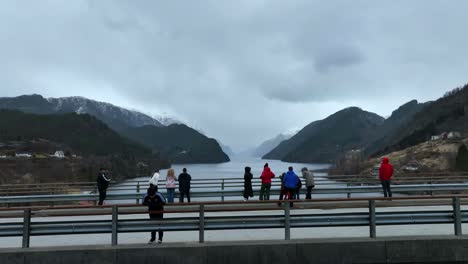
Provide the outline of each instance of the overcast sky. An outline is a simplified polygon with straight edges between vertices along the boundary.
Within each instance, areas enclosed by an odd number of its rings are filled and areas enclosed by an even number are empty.
[[[356,106],[386,116],[400,105],[412,99],[423,101],[436,99],[449,90],[468,82],[468,1],[460,0],[341,1],[227,0],[200,1],[112,0],[0,0],[0,97],[37,93],[50,97],[79,95],[152,114],[168,113],[237,150],[254,146],[281,132],[300,128],[314,120],[321,119],[345,107]]]

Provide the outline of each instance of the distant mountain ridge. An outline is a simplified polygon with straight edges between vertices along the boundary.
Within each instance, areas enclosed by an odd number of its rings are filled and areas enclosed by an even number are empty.
[[[365,147],[365,151],[366,155],[371,155],[377,151],[382,149],[388,144],[389,144],[392,137],[402,127],[407,125],[412,119],[415,115],[431,102],[420,103],[416,100],[412,100],[404,104],[394,111],[392,112],[391,116],[387,118],[384,122],[373,134],[369,139],[368,143]]]
[[[284,161],[299,162],[332,162],[349,150],[358,149],[362,151],[362,158],[375,157],[417,145],[430,139],[432,135],[439,135],[444,132],[460,132],[462,136],[468,136],[468,85],[449,91],[440,99],[423,103],[413,100],[404,104],[397,109],[386,119],[372,113],[353,107],[344,109],[322,120],[312,122],[290,139],[282,142],[262,158],[267,159],[280,159]]]
[[[174,162],[199,163],[203,162],[212,163],[227,162],[229,159],[217,142],[213,143],[211,139],[186,126],[165,126],[160,122],[154,118],[134,110],[130,110],[107,103],[96,101],[81,97],[75,97],[53,98],[46,99],[40,95],[24,95],[11,98],[0,98],[0,109],[12,109],[21,111],[26,113],[41,114],[62,114],[66,113],[89,114],[104,122],[111,128],[120,134],[126,137],[142,144],[150,148],[156,153],[169,156],[164,157]],[[158,117],[167,124],[172,123],[178,123],[177,119]],[[182,158],[173,156],[178,151],[185,151],[191,153]],[[180,144],[177,142],[185,140],[185,144]],[[193,145],[189,142],[193,139]],[[145,137],[138,137],[143,134]]]
[[[366,141],[372,134],[375,129],[384,123],[384,118],[374,113],[368,112],[356,107],[350,107],[337,112],[323,120],[315,121],[306,126],[290,139],[284,141],[274,149],[262,157],[265,159],[278,159],[289,162],[310,162],[327,163],[331,162],[341,153],[346,150],[353,149],[360,149],[364,146]]]
[[[432,135],[438,135],[444,132],[455,131],[459,132],[463,135],[468,135],[468,84],[462,87],[457,88],[447,93],[441,98],[433,102],[428,103],[408,121],[392,134],[388,136],[387,143],[382,147],[373,153],[374,156],[400,150],[419,144],[430,139]]]
[[[230,161],[229,156],[224,153],[218,143],[215,139],[209,138],[195,130],[183,124],[174,124],[167,127],[146,126],[140,127],[130,127],[126,130],[120,133],[133,140],[151,148],[155,152],[161,154],[161,156],[166,157],[173,163],[179,164],[188,163],[220,163]]]
[[[252,150],[251,155],[254,157],[261,157],[265,155],[271,151],[275,148],[282,142],[286,140],[287,140],[293,136],[293,134],[291,134],[287,135],[282,133],[275,137],[267,140],[263,142],[256,148]]]

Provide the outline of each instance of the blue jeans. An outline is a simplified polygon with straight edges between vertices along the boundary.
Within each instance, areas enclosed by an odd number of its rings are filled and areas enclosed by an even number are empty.
[[[174,200],[175,188],[167,188],[167,197],[168,203],[174,203]]]

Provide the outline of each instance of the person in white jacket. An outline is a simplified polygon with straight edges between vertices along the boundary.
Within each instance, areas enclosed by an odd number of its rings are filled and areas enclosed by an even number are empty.
[[[152,185],[157,186],[158,184],[158,183],[160,176],[159,169],[156,169],[153,175],[149,181],[149,184]]]

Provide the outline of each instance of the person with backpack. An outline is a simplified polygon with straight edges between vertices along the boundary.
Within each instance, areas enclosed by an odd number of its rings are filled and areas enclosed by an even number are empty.
[[[163,220],[163,214],[164,206],[166,203],[164,196],[158,192],[158,188],[156,184],[156,186],[150,187],[146,196],[143,201],[143,205],[148,206],[148,210],[149,216],[151,220]],[[151,231],[151,237],[147,244],[154,244],[156,237],[156,231]],[[160,244],[162,243],[163,235],[163,231],[159,229],[158,234],[158,239],[157,243]]]
[[[253,193],[252,182],[253,176],[251,172],[251,168],[249,167],[245,167],[244,180],[244,189],[243,193],[244,201],[248,201],[249,197],[253,197]]]
[[[315,186],[314,176],[312,172],[307,169],[306,167],[305,167],[301,169],[302,173],[302,177],[305,181],[306,187],[307,188],[306,199],[311,199],[311,192],[312,190]]]
[[[103,205],[103,203],[106,198],[107,194],[107,190],[109,186],[111,179],[108,175],[108,171],[104,168],[100,168],[96,181],[97,181],[97,186],[99,194],[99,200],[98,205]]]
[[[269,200],[270,196],[270,192],[272,180],[275,176],[275,175],[271,170],[268,165],[268,163],[267,162],[264,166],[264,169],[260,177],[262,181],[260,192],[260,200]]]
[[[382,159],[382,163],[379,169],[379,178],[380,178],[384,194],[384,197],[392,197],[391,186],[391,179],[393,175],[393,167],[389,162],[389,157],[385,157]]]
[[[179,202],[182,203],[184,202],[184,198],[186,195],[187,199],[187,200],[190,204],[190,189],[191,175],[187,173],[187,169],[185,168],[183,168],[183,173],[180,174],[178,178],[179,186],[180,197],[179,198]]]
[[[172,168],[167,171],[166,182],[167,197],[168,203],[173,203],[174,201],[175,190],[177,178],[176,179],[174,168],[173,170]]]

